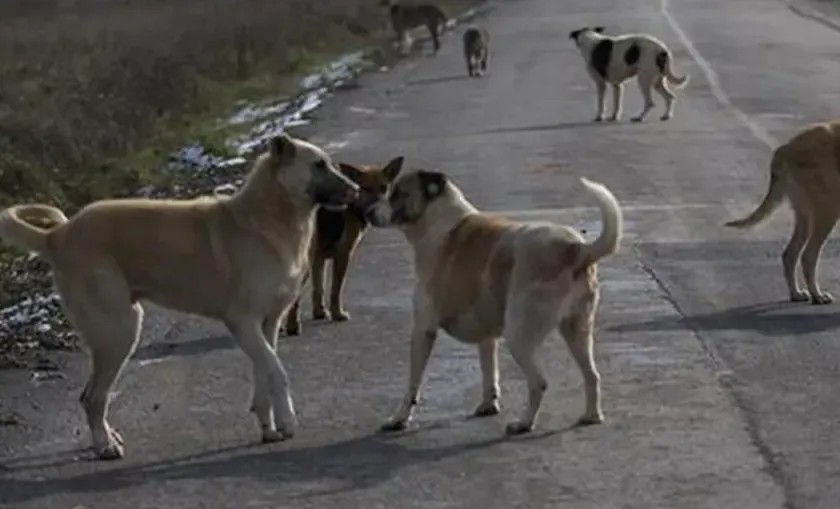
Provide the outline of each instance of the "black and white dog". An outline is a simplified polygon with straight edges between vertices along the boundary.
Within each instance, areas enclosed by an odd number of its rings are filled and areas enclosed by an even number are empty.
[[[613,112],[608,120],[617,121],[621,112],[623,82],[637,75],[644,102],[643,110],[632,121],[641,123],[654,105],[651,95],[651,88],[655,89],[665,100],[666,108],[660,120],[667,120],[672,117],[675,96],[668,83],[680,89],[687,82],[688,76],[679,77],[674,75],[671,68],[672,54],[663,42],[650,35],[644,34],[629,34],[614,36],[604,34],[604,26],[578,28],[570,33],[569,37],[574,40],[587,65],[587,71],[596,84],[598,97],[596,122],[603,120],[605,95],[607,82],[613,87]]]

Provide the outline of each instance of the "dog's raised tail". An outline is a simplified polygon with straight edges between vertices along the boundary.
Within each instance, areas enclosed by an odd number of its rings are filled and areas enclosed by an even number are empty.
[[[783,158],[781,147],[774,152],[771,162],[771,171],[768,189],[763,200],[755,210],[748,216],[744,218],[727,222],[724,226],[741,229],[747,229],[760,223],[771,215],[784,200],[785,196],[784,187],[782,182]]]
[[[673,57],[668,51],[663,50],[657,55],[656,62],[661,73],[667,78],[668,82],[677,87],[683,87],[688,81],[689,77],[688,75],[678,76],[673,73],[672,65]]]
[[[588,246],[586,257],[588,263],[593,263],[618,251],[623,231],[623,217],[620,205],[611,191],[604,185],[582,177],[581,182],[597,199],[602,215],[602,231],[598,238]]]
[[[0,211],[0,238],[21,249],[40,254],[46,254],[47,248],[47,238],[50,231],[61,224],[65,223],[69,220],[62,211],[52,206],[37,204],[23,205],[13,206]]]

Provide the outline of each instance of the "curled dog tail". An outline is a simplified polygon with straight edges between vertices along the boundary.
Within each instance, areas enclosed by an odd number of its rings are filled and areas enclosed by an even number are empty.
[[[584,248],[583,265],[589,265],[618,251],[623,231],[623,216],[620,205],[611,191],[602,184],[581,177],[581,181],[588,191],[594,195],[599,203],[602,216],[602,230],[600,236],[593,242]]]
[[[760,205],[748,216],[742,219],[727,222],[724,226],[742,229],[746,229],[758,224],[770,216],[778,207],[783,202],[785,195],[784,187],[782,182],[784,167],[784,159],[783,150],[784,146],[775,149],[770,166],[771,170],[769,186],[765,196]]]
[[[47,242],[48,233],[56,227],[67,222],[67,218],[63,212],[57,208],[51,206],[39,204],[21,205],[10,207],[0,212],[0,238],[24,250],[45,255],[48,249]]]
[[[670,83],[679,88],[683,87],[688,81],[689,77],[688,75],[680,76],[676,76],[673,72],[671,63],[673,58],[667,50],[661,50],[656,57],[656,64],[662,74],[667,78]]]

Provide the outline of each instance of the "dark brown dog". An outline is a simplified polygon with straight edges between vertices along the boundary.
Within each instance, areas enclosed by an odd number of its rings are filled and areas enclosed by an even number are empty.
[[[320,207],[316,216],[316,227],[310,250],[310,268],[312,286],[313,320],[329,319],[336,321],[345,321],[349,319],[349,315],[343,307],[342,294],[350,259],[368,227],[373,206],[387,195],[391,184],[402,169],[403,157],[397,157],[383,167],[368,165],[358,167],[344,163],[338,163],[343,174],[360,186],[360,198],[356,203],[341,211],[328,210]],[[300,331],[300,295],[288,312],[285,323],[285,330],[288,335],[298,335]],[[325,263],[332,260],[332,279],[328,312],[324,302],[324,275]]]

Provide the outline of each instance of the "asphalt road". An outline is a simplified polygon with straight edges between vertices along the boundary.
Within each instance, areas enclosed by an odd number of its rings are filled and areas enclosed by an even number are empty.
[[[775,0],[672,0],[664,12],[660,0],[522,0],[501,2],[482,20],[494,41],[489,74],[481,80],[466,79],[457,36],[448,34],[438,57],[414,57],[388,72],[364,76],[361,89],[337,94],[307,133],[351,162],[383,161],[402,153],[411,167],[438,168],[448,172],[478,206],[523,218],[553,219],[597,231],[598,211],[576,180],[581,174],[609,185],[625,209],[626,233],[621,253],[603,264],[597,360],[604,381],[605,425],[570,429],[583,407],[581,379],[559,337],[549,340],[543,358],[551,382],[536,434],[528,438],[504,440],[503,428],[524,402],[524,381],[505,350],[502,356],[503,414],[496,419],[466,419],[481,393],[476,352],[445,337],[437,342],[414,427],[402,434],[381,437],[376,430],[401,398],[406,378],[412,277],[410,250],[396,231],[374,231],[366,238],[353,266],[347,294],[352,321],[339,325],[304,323],[304,336],[282,341],[279,351],[290,371],[301,427],[293,441],[261,447],[249,404],[250,365],[217,323],[157,312],[148,318],[144,344],[123,374],[111,418],[128,442],[124,461],[90,462],[89,437],[76,401],[82,382],[83,356],[61,355],[65,379],[36,382],[24,371],[0,372],[4,404],[16,406],[21,423],[0,427],[0,506],[21,508],[364,507],[484,507],[835,509],[840,502],[840,351],[838,304],[822,307],[787,304],[779,259],[792,221],[785,209],[764,227],[748,234],[724,230],[721,223],[751,210],[766,190],[770,145],[789,136],[804,123],[834,116],[840,101],[839,33]],[[627,85],[624,120],[615,125],[593,124],[595,91],[567,34],[585,24],[603,24],[613,31],[646,31],[659,36],[673,48],[678,72],[692,75],[669,123],[658,122],[658,108],[642,126],[627,122],[642,104],[635,84]],[[827,290],[840,294],[837,243],[831,242],[824,253],[820,280]]]

